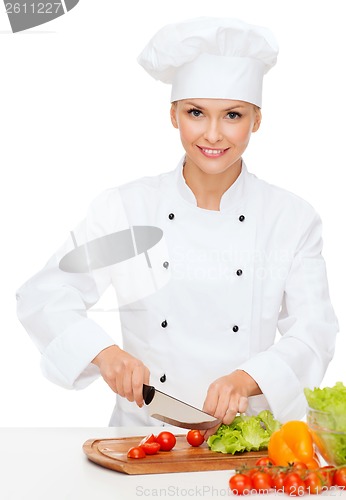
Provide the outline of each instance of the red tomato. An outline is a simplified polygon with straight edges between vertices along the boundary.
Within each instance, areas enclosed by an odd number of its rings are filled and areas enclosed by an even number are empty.
[[[251,478],[252,478],[253,488],[259,493],[268,493],[272,485],[272,483],[271,476],[266,472],[265,472],[260,471],[254,474],[253,474]]]
[[[255,464],[262,472],[266,472],[270,474],[271,475],[273,471],[272,469],[273,469],[274,464],[273,460],[267,456],[258,459]]]
[[[230,488],[232,493],[236,495],[238,495],[249,494],[252,488],[252,481],[250,477],[244,474],[235,474],[230,478],[229,483]]]
[[[144,451],[142,447],[138,446],[137,447],[133,447],[128,450],[127,457],[130,458],[137,459],[146,457],[145,451]]]
[[[243,471],[242,474],[245,474],[252,478],[252,476],[258,472],[259,472],[259,469],[258,468],[254,468],[246,471]]]
[[[191,446],[196,447],[200,446],[204,441],[204,437],[200,432],[199,430],[189,430],[186,436],[187,441]]]
[[[160,444],[157,442],[146,442],[139,446],[144,450],[144,451],[146,455],[153,455],[157,453],[160,449]]]
[[[176,439],[174,435],[171,432],[167,431],[163,431],[157,436],[156,441],[156,442],[160,444],[160,449],[163,451],[169,451],[174,447],[176,443]]]
[[[302,462],[294,462],[293,464],[293,468],[292,472],[294,472],[298,474],[303,480],[305,478],[306,472],[308,468],[306,464]]]
[[[156,437],[152,434],[145,436],[141,441],[140,440],[139,446],[143,445],[145,443],[155,443],[156,441]]]
[[[286,477],[286,473],[280,471],[272,474],[272,487],[277,491],[284,491],[284,481]]]
[[[303,495],[305,490],[305,486],[304,482],[298,473],[293,472],[289,472],[284,480],[283,485],[285,493],[289,495],[290,496],[301,496]]]
[[[306,476],[304,480],[305,485],[305,489],[308,493],[309,494],[318,494],[322,492],[323,491],[323,487],[322,480],[319,474],[320,473],[318,473],[314,471],[310,471]]]
[[[332,466],[324,466],[325,467],[321,467],[319,470],[320,475],[323,480],[326,487],[328,488],[332,486],[333,484],[333,477],[335,472],[335,468]]]
[[[346,487],[346,467],[341,467],[340,469],[336,469],[333,479],[333,485],[338,486],[344,488]]]
[[[257,460],[255,465],[258,466],[264,467],[265,466],[273,466],[274,464],[273,460],[266,456],[267,457],[262,457]]]

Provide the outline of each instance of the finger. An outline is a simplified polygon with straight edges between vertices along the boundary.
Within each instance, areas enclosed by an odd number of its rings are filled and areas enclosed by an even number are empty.
[[[133,390],[132,382],[133,368],[131,367],[127,367],[129,368],[126,368],[124,373],[123,376],[123,395],[128,401],[132,402],[134,401]]]
[[[149,385],[150,381],[150,372],[148,368],[144,365],[144,370],[143,383],[147,385]]]
[[[215,434],[220,425],[219,423],[218,425],[212,428],[205,431],[201,431],[202,434],[203,432],[205,442],[211,435]]]
[[[228,425],[230,425],[236,416],[238,412],[237,410],[231,408],[229,409],[228,409],[223,418],[223,424]]]
[[[238,409],[238,405],[234,405],[233,399],[230,396],[230,395],[225,392],[227,391],[225,391],[220,395],[216,409],[214,413],[214,416],[223,420],[227,412],[232,412],[232,411],[236,413]]]
[[[132,374],[132,382],[133,394],[134,400],[139,407],[143,407],[143,392],[144,370],[145,366],[136,366]]]
[[[217,407],[219,395],[218,397],[218,391],[210,387],[208,390],[206,399],[205,400],[203,406],[203,411],[210,414],[210,415],[214,415]]]
[[[244,396],[241,396],[239,400],[239,413],[245,413],[247,409],[248,405],[248,398]]]

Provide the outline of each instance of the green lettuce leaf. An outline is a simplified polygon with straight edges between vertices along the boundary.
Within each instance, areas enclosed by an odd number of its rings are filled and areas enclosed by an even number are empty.
[[[345,416],[345,420],[341,420],[343,427],[336,430],[346,431],[346,388],[342,382],[337,382],[333,387],[317,388],[312,390],[307,388],[304,389],[305,396],[310,408],[317,410],[334,413],[332,415]]]
[[[332,462],[337,465],[346,464],[346,388],[342,382],[338,382],[332,387],[310,389],[304,389],[305,396],[307,400],[309,407],[314,410],[318,410],[317,412],[308,414],[308,422],[310,426],[317,435],[321,445]]]
[[[233,454],[237,452],[252,451],[267,449],[270,437],[273,432],[280,428],[281,424],[275,420],[270,411],[266,410],[255,416],[237,416],[230,425],[222,424],[214,435],[209,437],[207,442],[211,450],[223,453],[228,453]]]

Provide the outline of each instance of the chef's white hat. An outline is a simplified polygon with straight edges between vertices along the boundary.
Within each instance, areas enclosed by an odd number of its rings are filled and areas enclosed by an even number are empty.
[[[157,32],[138,57],[138,61],[151,76],[166,83],[172,84],[171,101],[192,98],[210,98],[242,100],[261,106],[262,98],[262,83],[264,74],[276,63],[278,51],[278,45],[272,33],[266,28],[248,24],[236,19],[202,17],[175,24],[169,24]]]

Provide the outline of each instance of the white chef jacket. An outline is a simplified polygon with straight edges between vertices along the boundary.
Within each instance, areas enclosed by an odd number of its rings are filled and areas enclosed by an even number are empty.
[[[322,247],[320,218],[309,204],[297,196],[263,181],[248,172],[244,162],[240,176],[221,198],[220,212],[199,208],[194,195],[184,180],[182,160],[176,170],[153,177],[147,177],[104,192],[92,203],[85,219],[74,231],[74,242],[70,237],[40,272],[18,290],[18,316],[42,353],[42,371],[48,379],[66,388],[82,389],[99,376],[99,369],[90,362],[102,349],[114,344],[113,337],[87,316],[87,310],[97,302],[108,286],[114,286],[118,300],[124,350],[143,361],[150,371],[150,383],[160,390],[198,407],[202,407],[209,385],[216,379],[237,369],[245,370],[258,384],[264,394],[249,398],[249,414],[269,408],[280,421],[301,418],[305,413],[306,403],[302,388],[318,386],[333,355],[338,324],[329,297],[325,265],[321,252]],[[60,259],[79,244],[135,226],[155,226],[163,230],[162,240],[147,251],[117,264],[87,273],[64,272],[59,267]],[[146,407],[141,408],[116,395],[117,402],[109,425],[157,425],[157,421],[148,416]],[[282,337],[275,342],[277,329]]]

